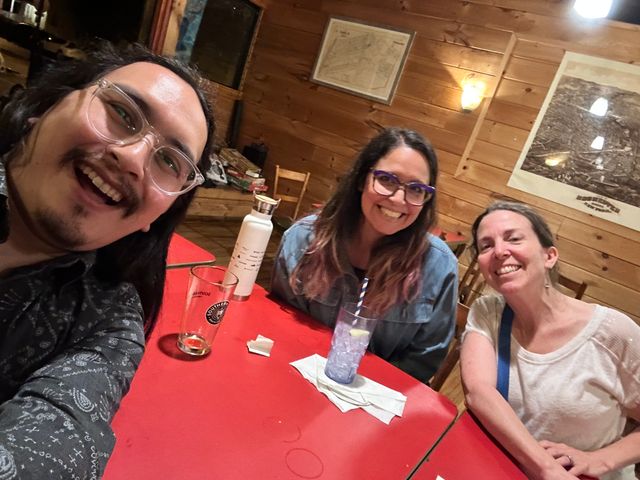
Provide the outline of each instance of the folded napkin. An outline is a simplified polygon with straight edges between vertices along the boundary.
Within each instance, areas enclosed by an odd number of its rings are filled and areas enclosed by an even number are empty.
[[[270,356],[270,353],[274,344],[274,341],[259,334],[255,340],[251,340],[247,342],[247,347],[250,353],[254,353],[268,357]]]
[[[325,375],[324,370],[327,359],[317,354],[290,363],[300,372],[300,373],[343,412],[357,408],[361,408],[388,425],[394,416],[402,416],[407,397],[400,393],[360,375],[356,375],[355,381],[348,385],[337,383]]]

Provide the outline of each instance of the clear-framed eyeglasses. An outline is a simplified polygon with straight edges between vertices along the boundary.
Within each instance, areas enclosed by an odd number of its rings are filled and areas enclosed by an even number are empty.
[[[401,188],[404,190],[405,200],[408,203],[415,206],[421,206],[428,202],[433,196],[436,190],[434,186],[427,185],[417,181],[412,181],[404,183],[400,181],[396,175],[390,172],[372,169],[371,171],[373,178],[373,190],[377,193],[384,196],[391,196],[395,194],[397,190]]]
[[[145,171],[151,179],[156,188],[165,194],[171,196],[176,196],[182,194],[203,183],[205,179],[194,162],[182,151],[174,146],[166,144],[163,138],[149,122],[140,108],[130,96],[116,85],[103,78],[97,81],[97,88],[92,94],[87,111],[88,122],[99,137],[108,143],[122,146],[131,145],[141,140],[149,138],[150,133],[153,139],[152,151],[145,163]]]

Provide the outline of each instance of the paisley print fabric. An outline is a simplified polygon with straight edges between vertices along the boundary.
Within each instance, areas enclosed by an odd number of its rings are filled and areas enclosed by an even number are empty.
[[[143,352],[144,344],[142,307],[135,288],[129,284],[111,285],[99,281],[93,273],[94,253],[86,253],[62,257],[45,263],[19,268],[0,278],[0,480],[21,479],[99,479],[115,442],[109,424],[130,384]]]

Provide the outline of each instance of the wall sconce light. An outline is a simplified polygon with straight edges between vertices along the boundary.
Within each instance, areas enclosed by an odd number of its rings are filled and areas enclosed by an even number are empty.
[[[479,106],[483,99],[486,86],[485,82],[472,73],[466,76],[461,83],[462,90],[461,101],[461,107],[464,112],[471,112]]]

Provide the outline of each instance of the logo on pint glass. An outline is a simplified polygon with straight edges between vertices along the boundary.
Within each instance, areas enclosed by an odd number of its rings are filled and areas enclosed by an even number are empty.
[[[228,301],[223,301],[212,305],[208,308],[205,314],[206,319],[209,323],[213,325],[217,325],[222,319],[229,303]]]

